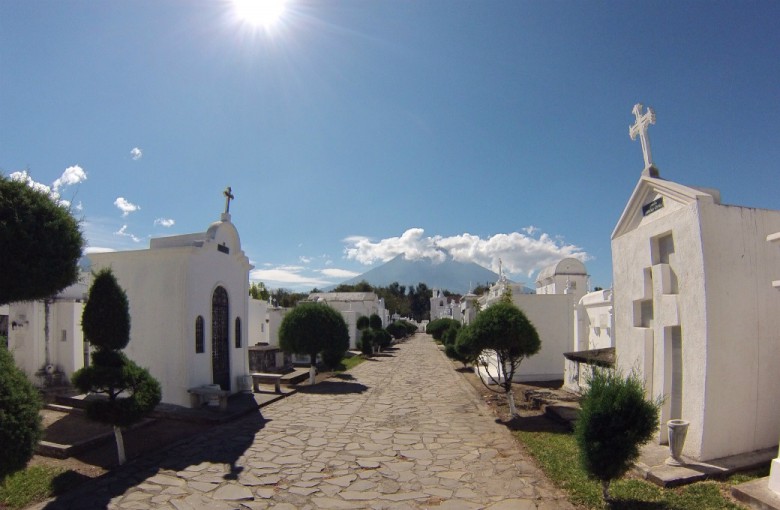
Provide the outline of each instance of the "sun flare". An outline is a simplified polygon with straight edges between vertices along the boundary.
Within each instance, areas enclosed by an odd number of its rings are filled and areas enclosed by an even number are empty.
[[[234,8],[237,16],[246,22],[256,26],[270,27],[280,18],[284,11],[286,0],[233,0]]]

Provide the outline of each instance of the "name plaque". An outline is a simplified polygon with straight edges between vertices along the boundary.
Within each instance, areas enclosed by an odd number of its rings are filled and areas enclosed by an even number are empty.
[[[644,217],[655,212],[664,207],[663,201],[663,197],[658,197],[658,198],[650,202],[642,207],[642,213]]]

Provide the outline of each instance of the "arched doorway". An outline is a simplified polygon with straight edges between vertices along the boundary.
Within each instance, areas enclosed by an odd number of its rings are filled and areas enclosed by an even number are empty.
[[[229,333],[229,301],[227,292],[223,287],[219,286],[215,290],[212,297],[212,360],[213,384],[219,384],[223,390],[230,390]]]

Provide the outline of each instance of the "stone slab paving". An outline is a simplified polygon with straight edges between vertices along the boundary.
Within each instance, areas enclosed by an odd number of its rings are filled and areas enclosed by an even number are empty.
[[[403,509],[436,508],[446,510],[498,509],[545,510],[574,508],[517,446],[507,429],[495,422],[493,416],[427,335],[418,334],[391,354],[366,361],[340,379],[326,381],[263,408],[262,412],[223,426],[157,454],[147,456],[37,508],[194,509]]]

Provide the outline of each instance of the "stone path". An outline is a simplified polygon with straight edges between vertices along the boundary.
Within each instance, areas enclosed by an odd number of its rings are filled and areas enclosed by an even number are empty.
[[[108,476],[85,484],[75,491],[36,508],[199,509],[401,509],[434,508],[442,509],[545,510],[574,508],[518,448],[507,429],[495,423],[492,415],[427,335],[418,335],[389,355],[364,362],[341,379],[329,380],[265,407],[261,417],[254,415],[215,429],[209,433],[155,455],[132,462]]]

